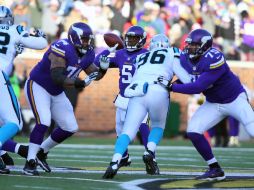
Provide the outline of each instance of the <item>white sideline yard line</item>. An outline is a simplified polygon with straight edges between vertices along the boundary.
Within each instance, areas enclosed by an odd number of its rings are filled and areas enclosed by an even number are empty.
[[[85,149],[104,149],[102,150],[109,149],[114,149],[114,145],[97,145],[91,144],[91,145],[73,144],[61,144],[54,148],[68,148]],[[158,145],[157,150],[196,150],[194,147],[190,146],[159,146]],[[254,152],[254,148],[219,148],[215,147],[214,150],[222,150],[225,152],[235,152],[236,150],[241,152],[242,151],[250,152]],[[127,148],[135,150],[136,149],[141,150],[139,149],[144,150],[144,146],[140,145],[131,145]]]
[[[38,186],[34,186],[20,185],[14,185],[12,186],[16,188],[27,189],[35,189],[50,190],[62,190],[62,188],[52,187]]]
[[[156,181],[165,180],[165,178],[158,178],[154,179],[141,179],[129,181],[128,182],[124,182],[121,184],[120,185],[123,189],[128,190],[143,190],[145,189],[141,188],[137,186],[139,185],[150,182]]]
[[[82,173],[87,174],[85,173],[96,174],[104,174],[105,171],[99,170],[87,170],[77,169],[65,168],[55,167],[51,167],[53,173]],[[195,176],[203,174],[203,172],[184,172],[166,171],[160,171],[161,175],[169,175],[188,176]],[[254,173],[241,173],[233,172],[231,173],[227,173],[225,174],[229,177],[241,176],[246,177],[254,177]],[[146,172],[142,170],[143,171],[129,171],[121,170],[116,173],[121,174],[133,174],[142,175],[146,175]],[[24,166],[18,165],[14,166],[9,169],[12,171],[22,172]],[[38,168],[39,173],[40,172],[44,172],[44,171]],[[40,177],[42,177],[41,175]]]
[[[106,149],[112,150],[114,149],[114,145],[104,145],[88,144],[58,144],[54,149],[68,148],[75,149],[90,149],[94,150],[99,149],[105,150]],[[235,148],[229,148],[213,147],[213,150],[216,150],[226,152],[236,152],[234,151],[241,152],[254,152],[254,148],[241,148],[243,147]],[[162,145],[157,147],[157,150],[196,150],[193,146],[162,146]],[[137,150],[144,150],[144,146],[142,145],[129,145],[128,149]],[[28,143],[22,143],[20,144],[27,145],[28,145]]]
[[[105,183],[112,183],[119,184],[123,182],[120,182],[108,180],[99,180],[84,178],[79,178],[63,177],[58,177],[54,176],[50,177],[44,176],[35,176],[21,175],[5,174],[0,174],[0,176],[2,175],[4,176],[9,175],[7,176],[18,177],[23,177],[36,178],[51,179],[69,180],[84,181],[102,182]]]

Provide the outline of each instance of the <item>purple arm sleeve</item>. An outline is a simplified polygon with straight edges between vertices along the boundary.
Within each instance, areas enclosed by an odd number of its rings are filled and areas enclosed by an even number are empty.
[[[217,79],[221,77],[221,76],[225,71],[225,67],[221,67],[221,68],[214,70],[210,70],[209,72],[205,72],[201,74],[199,78],[194,82],[193,83],[181,84],[172,84],[172,91],[175,92],[186,94],[198,94],[204,91],[210,87]]]

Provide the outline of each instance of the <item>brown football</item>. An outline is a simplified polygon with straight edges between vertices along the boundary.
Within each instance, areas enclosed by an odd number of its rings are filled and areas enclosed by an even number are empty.
[[[105,33],[103,37],[104,37],[104,40],[106,44],[110,47],[114,47],[116,43],[117,44],[118,43],[117,51],[118,50],[124,48],[124,44],[122,39],[117,35],[113,33]]]

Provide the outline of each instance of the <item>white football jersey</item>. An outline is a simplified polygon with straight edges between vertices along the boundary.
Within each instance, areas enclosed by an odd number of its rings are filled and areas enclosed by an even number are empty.
[[[191,79],[189,75],[182,67],[179,59],[180,53],[178,48],[171,47],[169,48],[156,48],[146,53],[140,55],[136,57],[135,63],[136,69],[137,69],[133,78],[133,81],[143,81],[147,82],[151,84],[156,81],[159,76],[163,76],[165,79],[170,80],[173,78],[174,74],[184,83],[192,82],[191,81]]]
[[[29,32],[25,30],[23,26],[19,25],[11,25],[11,26],[0,24],[0,69],[4,71],[7,75],[10,75],[13,65],[13,61],[16,55],[15,45],[21,43],[26,47],[34,49],[43,49],[47,46],[47,42],[45,38],[42,37],[30,36]]]

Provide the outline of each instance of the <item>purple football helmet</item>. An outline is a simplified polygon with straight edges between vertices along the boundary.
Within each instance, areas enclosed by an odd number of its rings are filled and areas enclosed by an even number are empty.
[[[184,49],[184,52],[188,55],[191,60],[196,60],[202,55],[209,49],[212,47],[213,41],[212,35],[207,31],[203,29],[198,29],[191,31],[185,41],[186,45]]]
[[[144,44],[145,45],[147,37],[147,35],[143,28],[139,26],[131,26],[127,31],[125,35],[124,42],[126,50],[130,52],[143,48]]]
[[[68,32],[68,38],[71,42],[77,49],[80,53],[84,54],[88,51],[86,50],[90,50],[94,49],[94,36],[92,31],[90,27],[86,24],[81,22],[78,22],[71,25]]]

